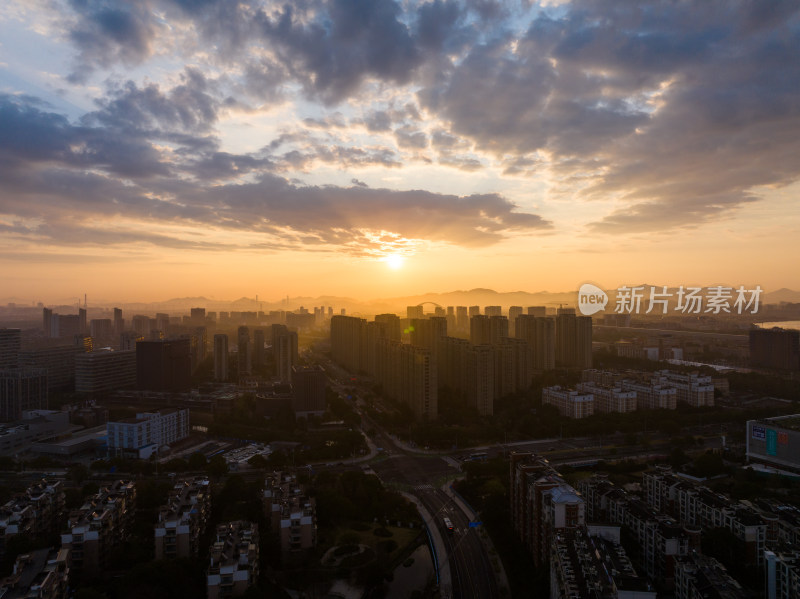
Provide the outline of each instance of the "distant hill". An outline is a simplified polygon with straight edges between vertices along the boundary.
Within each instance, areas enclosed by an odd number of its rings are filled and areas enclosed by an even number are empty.
[[[296,310],[302,306],[309,310],[319,306],[332,306],[337,313],[343,308],[350,314],[368,316],[384,312],[404,314],[407,306],[419,305],[426,302],[443,306],[481,306],[500,305],[505,311],[510,306],[544,306],[555,310],[559,305],[575,307],[577,290],[556,292],[542,291],[535,292],[521,291],[500,292],[486,288],[476,288],[468,290],[457,290],[446,292],[433,292],[404,296],[363,300],[336,295],[286,297],[278,300],[273,299],[267,300],[245,297],[232,300],[222,300],[199,296],[175,298],[157,302],[137,303],[89,299],[89,308],[120,306],[128,315],[137,313],[148,314],[163,312],[174,314],[184,314],[194,307],[202,307],[209,311],[245,311]],[[783,302],[800,302],[800,291],[783,288],[775,291],[765,292],[760,299],[762,304],[775,304]],[[14,301],[20,307],[32,305],[19,298],[2,298],[0,305],[5,305]],[[607,289],[610,301],[614,302],[617,289]],[[63,312],[74,310],[76,302],[69,305],[64,301]],[[650,285],[643,284],[643,297],[648,297]],[[428,305],[425,312],[433,312],[433,305]],[[670,288],[669,292],[676,293],[677,288]],[[59,307],[52,304],[47,304],[51,307]]]

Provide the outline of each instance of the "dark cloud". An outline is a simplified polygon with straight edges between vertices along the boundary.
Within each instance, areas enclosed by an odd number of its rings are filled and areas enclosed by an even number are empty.
[[[145,177],[168,174],[169,169],[161,160],[159,153],[144,139],[133,137],[121,137],[106,129],[72,125],[65,117],[42,110],[24,98],[0,95],[0,130],[7,132],[0,140],[0,155],[3,159],[2,171],[9,171],[35,163],[52,163],[82,168],[97,167],[124,177]],[[13,171],[8,175],[13,179]]]
[[[74,82],[84,82],[87,76],[95,67],[105,67],[118,63],[131,67],[151,55],[157,26],[148,1],[122,3],[103,0],[71,0],[70,5],[78,17],[69,29],[69,36],[79,52],[79,65],[69,77]]]
[[[211,82],[198,70],[190,68],[186,70],[182,76],[182,83],[165,92],[157,85],[152,83],[140,88],[132,80],[113,89],[102,99],[97,102],[99,110],[84,117],[85,122],[110,128],[137,131],[174,131],[195,134],[208,132],[217,121],[218,112],[223,104],[218,98],[218,93]]]
[[[271,18],[262,13],[261,27],[264,37],[278,48],[285,63],[289,65],[294,76],[304,83],[307,91],[327,103],[339,102],[357,89],[365,78],[372,77],[400,84],[410,81],[413,71],[422,62],[422,57],[408,28],[401,20],[401,7],[392,0],[334,0],[320,9],[318,18],[310,21],[298,18],[292,5],[286,4],[278,16]]]

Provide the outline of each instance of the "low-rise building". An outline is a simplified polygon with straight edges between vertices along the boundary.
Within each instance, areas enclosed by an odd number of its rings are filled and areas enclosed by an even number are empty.
[[[317,529],[315,500],[307,496],[293,473],[277,472],[267,477],[263,494],[265,510],[270,524],[271,532],[279,538],[281,553],[281,561],[285,563],[295,563],[304,559],[317,544]]]
[[[690,556],[681,557],[676,560],[675,577],[675,599],[705,599],[709,598],[720,599],[748,599],[752,596],[745,591],[737,581],[733,579],[722,564],[713,558],[695,553]]]
[[[6,543],[10,537],[20,534],[28,536],[39,536],[58,532],[60,523],[64,515],[64,505],[65,499],[63,489],[63,482],[43,479],[27,488],[25,492],[17,495],[0,507],[0,555],[4,555]]]
[[[580,528],[569,533],[557,535],[551,547],[550,570],[550,599],[602,598],[607,599],[656,599],[656,593],[647,580],[638,575],[619,542],[619,528],[614,542],[594,535]]]
[[[207,587],[208,599],[216,599],[239,596],[255,583],[258,576],[259,547],[258,524],[245,521],[234,521],[217,526],[215,541],[211,545],[209,566],[207,572]]]
[[[97,494],[88,498],[82,506],[69,514],[65,532],[61,534],[62,548],[70,549],[70,567],[87,576],[93,576],[103,572],[109,553],[120,545],[130,535],[135,511],[136,490],[133,482],[119,480],[100,489]]]
[[[68,595],[69,573],[69,550],[64,548],[57,550],[48,547],[17,556],[11,575],[0,581],[0,599],[66,599]]]
[[[598,413],[623,413],[635,411],[637,408],[637,396],[635,391],[623,391],[621,387],[614,387],[599,385],[592,382],[583,382],[575,386],[580,393],[591,394],[594,398],[594,411]]]
[[[556,407],[561,415],[571,418],[578,419],[587,417],[593,415],[594,411],[595,400],[592,394],[574,390],[563,389],[559,386],[547,387],[542,389],[542,403],[552,405]]]
[[[210,482],[206,477],[187,480],[178,480],[171,490],[166,504],[159,509],[158,520],[154,529],[156,559],[197,557],[200,548],[199,544],[200,538],[208,522],[211,508],[211,497]]]

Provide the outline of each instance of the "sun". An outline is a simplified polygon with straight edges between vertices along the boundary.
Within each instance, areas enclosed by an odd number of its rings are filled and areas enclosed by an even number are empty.
[[[402,255],[396,254],[392,254],[384,257],[383,259],[391,270],[398,270],[403,266],[405,259]]]

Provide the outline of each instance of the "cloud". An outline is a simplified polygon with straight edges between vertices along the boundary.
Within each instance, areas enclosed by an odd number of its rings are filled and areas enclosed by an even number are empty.
[[[70,0],[70,4],[77,17],[69,28],[69,37],[78,50],[79,65],[69,77],[74,82],[84,82],[92,70],[98,67],[107,67],[117,63],[129,66],[135,65],[151,55],[157,25],[151,11],[150,3],[146,0],[125,4],[103,0]]]
[[[0,127],[13,134],[0,139],[0,171],[5,185],[0,190],[4,229],[18,238],[71,246],[104,246],[140,243],[179,249],[240,249],[256,242],[299,249],[316,238],[325,249],[351,251],[351,239],[383,232],[408,240],[427,240],[466,246],[487,246],[498,242],[514,232],[536,233],[552,226],[539,216],[518,211],[516,204],[497,194],[454,195],[415,190],[372,189],[355,180],[352,187],[301,185],[269,171],[293,159],[292,152],[297,152],[296,168],[318,161],[358,166],[378,163],[390,165],[396,160],[391,150],[316,144],[311,137],[290,133],[277,144],[251,155],[239,155],[191,146],[166,158],[134,127],[137,122],[159,127],[164,119],[171,121],[171,106],[163,104],[170,94],[141,93],[138,87],[123,92],[124,102],[104,104],[100,111],[78,126],[29,99],[0,96]],[[191,235],[213,229],[249,235],[247,243],[231,244]],[[189,116],[179,120],[177,129],[202,129],[189,107]],[[305,154],[293,149],[277,158],[273,153],[286,143],[303,145]],[[119,112],[118,119],[106,118],[106,111]],[[89,128],[88,122],[106,125]],[[175,232],[162,230],[168,224]]]
[[[448,132],[434,136],[433,144],[440,148],[453,134],[473,141],[478,151],[488,152],[507,165],[506,174],[526,174],[528,164],[540,162],[560,181],[559,193],[571,193],[576,203],[596,199],[615,200],[616,210],[591,226],[595,231],[662,230],[690,226],[733,215],[739,206],[758,199],[753,189],[760,186],[781,186],[798,179],[800,158],[796,141],[800,136],[800,66],[794,57],[800,55],[800,7],[785,3],[722,2],[684,3],[640,2],[633,7],[603,0],[580,0],[538,13],[522,35],[500,28],[439,70],[418,95],[422,106],[450,124]]]

